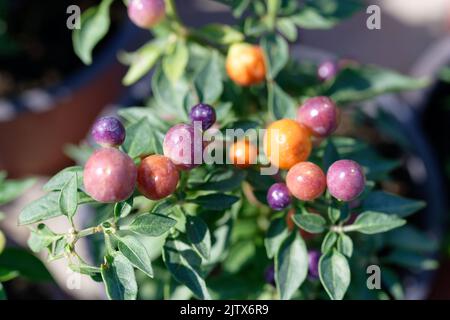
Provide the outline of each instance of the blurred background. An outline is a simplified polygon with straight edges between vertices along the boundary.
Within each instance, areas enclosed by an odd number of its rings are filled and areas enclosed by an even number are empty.
[[[16,227],[17,215],[24,204],[41,196],[41,185],[52,175],[73,162],[72,158],[83,154],[75,146],[84,141],[91,125],[98,116],[114,112],[117,108],[136,105],[150,92],[148,77],[131,87],[121,86],[121,80],[126,69],[118,60],[118,53],[123,50],[133,50],[149,39],[150,33],[138,29],[131,25],[120,2],[112,10],[112,30],[96,50],[92,65],[84,66],[73,53],[70,30],[66,29],[67,7],[74,2],[83,9],[99,1],[92,0],[35,2],[23,0],[0,0],[0,170],[5,170],[10,178],[37,177],[37,183],[18,199],[2,207],[4,218],[0,223],[0,227],[6,235],[8,245],[26,247],[29,229]],[[450,72],[447,66],[450,61],[450,0],[373,0],[366,3],[381,6],[381,30],[370,30],[366,28],[367,13],[361,12],[331,30],[316,31],[299,30],[299,39],[292,47],[293,54],[300,57],[309,54],[338,57],[381,66],[414,76],[424,76],[432,79],[432,85],[425,90],[406,94],[401,97],[387,97],[380,101],[404,122],[409,131],[414,131],[422,146],[420,155],[409,162],[411,175],[433,186],[427,196],[439,225],[446,226],[447,190],[450,173],[450,89]],[[31,285],[23,278],[8,284],[14,298],[40,297],[45,298],[103,298],[102,288],[88,278],[83,283],[83,290],[64,291],[65,286],[43,285]],[[234,19],[226,7],[210,0],[178,0],[180,16],[188,25],[199,26],[212,22],[232,23]],[[450,265],[446,231],[441,235],[444,240],[441,250],[436,253],[441,259],[441,268],[429,279],[430,285],[425,294],[429,298],[450,299]],[[66,269],[58,262],[47,266],[58,283],[66,281]],[[55,220],[55,230],[67,227]],[[9,16],[6,15],[6,5],[10,7]]]

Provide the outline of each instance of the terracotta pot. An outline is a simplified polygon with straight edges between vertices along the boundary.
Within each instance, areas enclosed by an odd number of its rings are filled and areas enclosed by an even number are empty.
[[[64,154],[63,149],[66,144],[76,144],[85,136],[94,120],[105,106],[116,103],[124,91],[120,81],[126,69],[117,60],[117,51],[129,47],[131,42],[135,41],[137,30],[130,23],[126,23],[94,58],[94,63],[79,70],[55,87],[48,89],[37,89],[25,92],[14,99],[6,101],[0,99],[0,145],[0,169],[8,171],[10,177],[18,177],[28,175],[50,175],[70,164],[70,160]]]

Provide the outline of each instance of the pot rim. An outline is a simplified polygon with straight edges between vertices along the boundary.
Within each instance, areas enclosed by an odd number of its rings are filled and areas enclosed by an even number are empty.
[[[108,39],[104,47],[95,56],[91,65],[84,65],[80,68],[75,70],[59,82],[47,88],[39,87],[26,90],[10,98],[0,98],[0,123],[10,121],[23,113],[31,112],[38,113],[51,110],[58,102],[76,91],[92,82],[100,75],[108,69],[112,64],[117,63],[117,53],[120,49],[124,49],[138,30],[128,19],[119,25],[117,31],[112,38]]]

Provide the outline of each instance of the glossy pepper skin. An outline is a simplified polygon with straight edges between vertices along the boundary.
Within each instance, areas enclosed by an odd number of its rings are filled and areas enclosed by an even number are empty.
[[[163,151],[165,156],[172,160],[179,170],[190,170],[198,166],[202,163],[203,151],[203,145],[201,129],[189,124],[177,124],[169,129],[164,138],[163,145]]]
[[[166,15],[165,4],[164,0],[130,0],[128,6],[128,15],[131,21],[137,26],[141,28],[147,29],[152,27],[159,23]]]
[[[264,55],[262,49],[258,46],[253,45],[246,43],[237,43],[232,45],[229,49],[226,60],[226,70],[229,77],[237,84],[241,86],[249,86],[259,84],[265,80],[266,73],[266,69]]]
[[[309,131],[303,126],[297,122],[291,119],[284,119],[273,122],[267,129],[264,138],[264,151],[271,163],[273,165],[281,169],[289,169],[297,163],[307,160],[311,152],[312,145]]]
[[[356,162],[352,160],[340,160],[333,163],[329,168],[327,174],[327,186],[329,191],[332,196],[339,200],[347,202],[354,200],[365,190],[365,175],[361,166]]]
[[[210,128],[216,121],[216,114],[215,109],[211,106],[207,104],[200,103],[193,107],[192,108],[189,114],[189,117],[193,125],[195,121],[201,122],[202,128],[204,131]]]
[[[249,141],[247,139],[243,139],[234,143],[230,146],[229,153],[229,158],[233,165],[239,168],[244,169],[249,167],[252,165],[256,164],[257,160],[258,152],[257,148]]]
[[[321,253],[317,250],[310,250],[308,253],[308,264],[309,268],[308,273],[310,279],[314,280],[319,279],[319,262],[321,255]]]
[[[326,186],[326,179],[325,175],[320,167],[315,164],[311,162],[300,162],[291,168],[288,172],[286,179],[286,183],[289,190],[293,196],[300,200],[305,201],[312,201],[321,196],[325,190]]]
[[[336,76],[339,71],[339,67],[337,63],[333,61],[329,60],[323,62],[318,66],[317,73],[319,80],[323,81],[327,81],[331,80],[336,77]]]
[[[322,138],[328,137],[330,135],[338,128],[339,122],[339,111],[336,105],[330,98],[322,96],[307,99],[297,112],[297,121],[310,130],[311,134],[317,137]]]
[[[95,142],[100,145],[106,147],[120,146],[124,141],[126,136],[126,132],[124,127],[120,120],[114,117],[102,117],[95,122],[92,128],[91,134]]]
[[[98,202],[107,203],[113,203],[123,201],[129,198],[135,189],[137,173],[136,167],[133,161],[129,156],[115,148],[102,148],[95,151],[88,160],[85,166],[83,174],[84,187],[89,195]]]
[[[139,191],[147,198],[153,200],[160,200],[174,193],[176,190],[179,179],[179,173],[177,169],[170,159],[161,155],[151,155],[142,160],[138,168],[137,183]]]
[[[282,210],[286,208],[290,205],[292,200],[291,199],[290,193],[285,183],[274,183],[269,189],[267,195],[267,201],[270,207],[274,210],[278,211]]]

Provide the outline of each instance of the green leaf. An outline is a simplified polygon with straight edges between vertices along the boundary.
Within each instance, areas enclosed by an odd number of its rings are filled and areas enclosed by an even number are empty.
[[[277,30],[290,41],[294,41],[297,39],[298,35],[297,28],[294,22],[289,18],[281,18],[277,20]]]
[[[81,29],[75,29],[72,35],[72,39],[75,53],[84,63],[88,65],[92,63],[92,54],[95,47],[99,42],[108,32],[110,25],[109,10],[113,0],[102,0],[101,4],[97,6],[91,7],[81,14]]]
[[[200,218],[196,216],[192,216],[188,215],[186,221],[186,231],[188,239],[191,244],[196,250],[205,260],[209,260],[211,247],[211,235],[208,228],[207,224]]]
[[[322,242],[321,248],[321,252],[324,254],[331,250],[334,246],[335,245],[337,240],[338,240],[338,236],[335,232],[329,231],[325,236]]]
[[[421,231],[416,228],[410,225],[406,225],[401,228],[395,229],[384,235],[383,239],[386,245],[398,249],[420,253],[433,253],[439,249],[439,244],[436,236]]]
[[[0,229],[0,254],[2,253],[6,245],[6,238],[3,232]]]
[[[279,249],[281,245],[289,233],[286,224],[284,216],[280,217],[272,220],[266,234],[264,241],[267,254],[268,258],[271,259],[275,256]]]
[[[350,0],[308,0],[302,8],[299,13],[291,17],[294,23],[300,27],[306,29],[328,29],[333,27],[337,24],[362,8],[362,5],[360,1]]]
[[[188,199],[185,201],[197,204],[203,208],[206,209],[219,211],[229,209],[235,203],[240,199],[235,196],[219,193],[210,194],[201,196],[194,199]]]
[[[223,91],[222,73],[217,52],[214,50],[209,59],[202,68],[199,72],[195,78],[194,83],[196,89],[198,93],[200,101],[204,103],[212,104],[218,100]]]
[[[362,202],[362,209],[365,211],[372,211],[381,212],[389,214],[394,214],[400,217],[406,217],[420,210],[426,206],[425,202],[405,198],[389,193],[382,191],[374,191],[369,194]]]
[[[4,269],[17,272],[19,275],[34,281],[53,281],[52,277],[44,265],[39,259],[29,252],[22,249],[14,248],[5,248],[0,257],[0,266]]]
[[[67,241],[66,237],[62,236],[61,236],[55,240],[48,246],[47,247],[49,254],[48,258],[46,259],[49,261],[53,261],[64,257],[66,245],[67,245]]]
[[[74,174],[78,175],[77,176],[78,186],[82,186],[83,182],[83,168],[80,166],[73,166],[64,169],[51,178],[43,187],[43,191],[57,191],[62,190],[69,180],[71,180]]]
[[[77,180],[77,173],[73,173],[71,177],[67,182],[62,189],[60,193],[59,201],[59,205],[61,213],[71,218],[76,213],[78,202],[78,194],[77,189],[78,191]]]
[[[308,253],[303,239],[300,237],[298,232],[294,232],[284,240],[275,258],[275,278],[279,295],[281,300],[289,300],[299,288],[306,278],[308,271]]]
[[[223,45],[229,45],[236,42],[242,42],[244,39],[244,35],[233,27],[223,24],[219,24],[215,23],[213,24],[209,24],[201,28],[197,31],[201,36],[211,42]]]
[[[341,159],[340,158],[340,157],[336,147],[332,139],[328,139],[324,153],[323,158],[323,166],[324,172],[327,172],[328,168],[335,162]]]
[[[206,182],[193,183],[189,189],[196,190],[219,191],[221,192],[234,190],[240,187],[242,182],[246,176],[246,171],[240,170],[231,169],[227,169],[216,172],[209,177]]]
[[[239,18],[244,12],[251,3],[251,0],[214,0],[216,1],[231,7],[232,11],[234,17]]]
[[[141,119],[141,120],[128,126],[126,130],[127,134],[123,146],[124,149],[129,156],[134,159],[140,156],[151,154],[153,151],[151,139],[148,134],[153,131],[146,119]]]
[[[185,97],[188,93],[188,92],[192,91],[187,82],[182,79],[175,84],[171,83],[162,70],[162,67],[157,67],[152,78],[152,90],[154,94],[158,106],[173,115],[177,117],[177,119],[184,121],[188,119],[188,115],[187,111],[184,107],[184,103]]]
[[[268,78],[273,80],[283,68],[284,68],[288,61],[289,55],[289,50],[287,42],[281,36],[272,34],[266,36],[262,38],[260,44],[263,50],[265,55],[265,59],[268,72],[267,73]]]
[[[71,270],[75,272],[87,275],[93,277],[95,277],[101,274],[101,268],[84,264],[76,263],[78,264],[70,264],[68,265]]]
[[[251,17],[246,18],[244,24],[244,32],[247,37],[260,37],[264,35],[266,33],[270,31],[270,27],[267,20],[260,19],[256,17]]]
[[[381,279],[383,284],[389,292],[395,299],[399,300],[403,300],[404,298],[404,293],[401,281],[397,275],[393,270],[383,266],[383,270]]]
[[[392,71],[372,66],[354,66],[346,68],[339,73],[332,85],[324,94],[330,97],[338,104],[342,104],[366,100],[382,94],[410,90],[414,90],[422,88],[428,85],[428,81],[422,79],[418,79],[405,76]]]
[[[125,119],[129,123],[136,123],[145,118],[152,128],[155,128],[159,131],[166,132],[170,126],[162,120],[158,111],[153,108],[135,107],[131,107],[118,110],[119,116]]]
[[[114,207],[114,215],[116,219],[119,219],[127,217],[131,212],[133,208],[133,197],[130,197],[130,198],[124,201],[116,203]]]
[[[342,254],[335,250],[334,250],[322,255],[319,261],[319,273],[321,282],[325,290],[329,296],[333,300],[342,300],[349,286],[351,277],[350,270],[347,259]]]
[[[222,264],[223,272],[231,274],[235,274],[247,266],[255,257],[255,252],[256,250],[254,242],[243,241],[239,241],[232,246],[228,252],[226,258]]]
[[[60,191],[53,191],[42,197],[32,202],[25,207],[21,212],[18,220],[19,225],[23,225],[30,224],[56,217],[63,215],[60,209],[59,203]],[[94,200],[88,196],[83,192],[78,192],[78,204],[90,203]]]
[[[0,300],[7,300],[7,298],[6,293],[2,284],[1,282],[0,285]]]
[[[107,295],[111,300],[136,300],[138,290],[133,266],[121,253],[117,252],[114,257],[107,257],[107,262],[101,266],[101,274],[104,282]]]
[[[293,220],[295,223],[297,225],[304,230],[310,233],[320,233],[324,231],[327,225],[326,220],[321,216],[317,214],[314,214],[304,213],[302,214],[297,214],[293,216]]]
[[[334,205],[330,205],[328,208],[328,217],[331,222],[332,223],[336,223],[339,219],[341,215],[341,210]]]
[[[163,259],[168,269],[176,280],[190,289],[197,298],[206,300],[210,300],[211,298],[203,278],[200,272],[201,259],[195,251],[185,242],[179,239],[168,239],[164,245],[163,254]]]
[[[130,225],[122,228],[123,229],[131,231],[135,233],[144,235],[148,236],[157,237],[162,235],[167,232],[171,228],[176,225],[177,221],[173,219],[166,216],[155,213],[139,215]]]
[[[77,163],[81,165],[85,165],[89,158],[93,153],[94,152],[94,148],[86,143],[83,143],[79,145],[70,144],[66,144],[63,148],[64,154],[66,154],[69,158],[73,160]],[[78,178],[82,178],[82,174],[78,176],[80,177]],[[83,184],[81,180],[80,186]]]
[[[419,253],[407,251],[399,250],[395,250],[385,257],[382,258],[382,262],[396,265],[405,268],[415,270],[433,270],[439,267],[439,263],[435,260],[428,257],[430,256],[425,256]]]
[[[145,247],[136,237],[130,236],[126,236],[124,237],[116,237],[118,241],[118,247],[120,251],[129,261],[129,262],[142,271],[150,277],[153,278],[153,271],[150,257]]]
[[[18,271],[14,270],[11,270],[7,268],[4,268],[0,266],[0,282],[6,282],[12,280],[16,278],[20,275]]]
[[[377,212],[368,211],[360,214],[352,225],[349,227],[351,231],[357,231],[366,234],[372,234],[384,232],[388,231],[392,229],[397,228],[405,224],[407,222],[403,219],[402,219],[395,215],[386,214]]]
[[[61,236],[57,235],[44,224],[39,224],[35,230],[31,230],[30,236],[27,243],[30,248],[33,252],[39,252],[53,243],[57,239]]]
[[[0,182],[0,205],[5,204],[15,199],[20,196],[23,192],[29,188],[35,183],[36,179],[26,179],[24,180],[8,180]]]
[[[135,52],[131,54],[131,63],[129,68],[126,74],[123,79],[123,84],[128,86],[133,84],[147,74],[152,68],[156,63],[160,57],[162,53],[163,47],[163,43],[153,41],[148,43],[140,48]]]
[[[268,102],[269,110],[273,118],[277,120],[287,118],[295,119],[296,115],[296,105],[294,100],[275,83],[268,83]]]
[[[339,234],[339,237],[337,243],[337,247],[338,251],[349,258],[352,256],[353,252],[353,242],[351,238],[347,235],[342,233],[343,234]]]
[[[172,50],[168,52],[165,56],[163,60],[163,69],[167,77],[172,83],[176,83],[182,76],[187,66],[189,58],[189,51],[185,41],[179,40],[175,44],[172,48]]]

